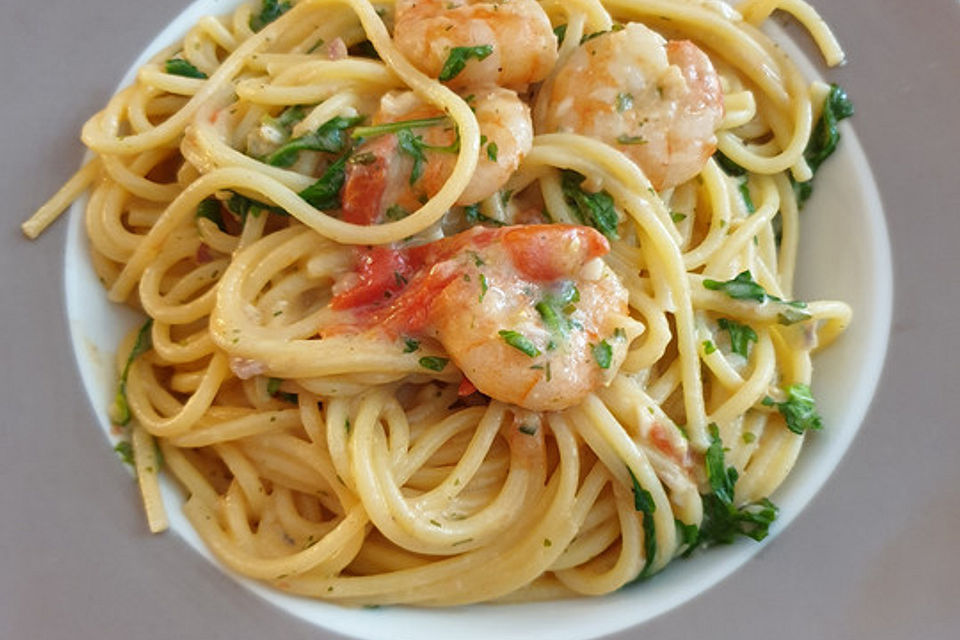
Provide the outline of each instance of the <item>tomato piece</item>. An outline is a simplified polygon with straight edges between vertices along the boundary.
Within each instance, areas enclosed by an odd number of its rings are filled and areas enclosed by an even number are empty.
[[[356,273],[358,277],[356,284],[349,289],[336,295],[331,302],[331,309],[340,310],[387,302],[404,288],[414,272],[414,267],[410,265],[401,252],[387,247],[379,246],[357,249],[357,262]]]
[[[564,277],[575,275],[578,267],[593,258],[605,255],[610,249],[607,239],[595,229],[579,226],[539,225],[528,225],[505,228],[502,241],[509,252],[514,265],[521,274],[536,282],[545,283]],[[558,227],[564,229],[560,233]]]

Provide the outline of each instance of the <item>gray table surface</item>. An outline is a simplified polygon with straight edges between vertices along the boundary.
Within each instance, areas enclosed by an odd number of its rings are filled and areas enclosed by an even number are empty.
[[[682,606],[616,638],[752,638],[946,639],[958,637],[960,614],[960,476],[955,394],[960,377],[954,359],[960,351],[958,276],[960,272],[960,181],[955,174],[960,138],[960,5],[954,0],[819,0],[817,4],[847,49],[849,64],[827,76],[842,83],[856,102],[855,127],[872,164],[886,210],[895,262],[895,312],[890,346],[878,393],[856,441],[824,488],[792,526],[731,577]],[[145,529],[132,482],[98,432],[77,377],[65,321],[62,269],[65,224],[58,224],[34,244],[21,237],[18,224],[75,170],[83,152],[77,136],[81,124],[103,104],[132,58],[188,1],[48,0],[41,2],[5,2],[0,17],[0,193],[5,223],[0,231],[0,319],[0,391],[4,404],[0,441],[0,637],[128,639],[279,637],[288,640],[335,637],[286,615],[247,592],[189,550],[175,535],[151,537]]]

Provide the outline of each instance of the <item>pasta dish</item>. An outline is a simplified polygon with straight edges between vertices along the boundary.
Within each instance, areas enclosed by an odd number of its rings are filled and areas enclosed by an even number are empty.
[[[118,342],[116,398],[109,413],[121,436],[116,449],[135,469],[151,531],[168,527],[158,477],[169,473],[184,490],[183,511],[212,553],[229,568],[287,592],[352,605],[446,606],[488,601],[511,602],[605,594],[654,575],[678,557],[743,536],[763,540],[778,514],[771,496],[789,473],[809,432],[823,427],[811,389],[811,354],[833,341],[851,321],[851,308],[841,301],[795,299],[793,289],[799,230],[816,172],[839,143],[838,122],[853,112],[841,88],[806,79],[759,27],[775,9],[789,13],[809,31],[830,66],[844,56],[824,21],[802,0],[745,0],[734,8],[716,0],[396,0],[259,0],[198,21],[181,40],[160,51],[82,130],[92,158],[22,228],[33,238],[83,192],[91,261],[111,300],[143,312],[146,322]]]

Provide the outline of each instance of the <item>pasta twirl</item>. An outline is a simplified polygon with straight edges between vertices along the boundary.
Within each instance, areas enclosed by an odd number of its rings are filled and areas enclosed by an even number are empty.
[[[156,483],[161,463],[185,491],[184,512],[212,552],[230,568],[286,591],[349,604],[438,606],[604,594],[652,574],[692,549],[745,535],[761,540],[777,512],[768,498],[789,473],[808,430],[821,428],[811,391],[811,354],[840,334],[852,315],[844,302],[792,300],[800,212],[815,170],[836,144],[835,122],[851,113],[840,89],[808,82],[758,27],[775,8],[790,12],[810,30],[831,65],[843,54],[815,10],[799,0],[740,3],[647,0],[370,3],[366,0],[305,0],[240,5],[231,15],[201,19],[181,41],[162,51],[82,129],[94,157],[22,228],[33,238],[84,190],[92,261],[112,300],[143,310],[150,322],[118,344],[119,387],[113,420],[127,424],[151,530],[167,527]]]

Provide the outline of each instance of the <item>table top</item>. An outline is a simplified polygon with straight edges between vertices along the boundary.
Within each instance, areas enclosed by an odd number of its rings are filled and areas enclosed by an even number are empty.
[[[960,272],[960,181],[953,174],[960,142],[960,4],[953,0],[820,0],[815,3],[846,48],[849,64],[826,75],[844,86],[858,107],[853,123],[869,159],[883,199],[894,256],[894,318],[888,354],[875,400],[853,445],[823,489],[794,523],[737,572],[691,601],[615,638],[747,638],[774,629],[782,640],[817,638],[954,638],[960,621],[960,552],[960,470],[953,397],[960,375],[951,358],[960,348],[960,297],[954,288]],[[0,342],[0,391],[6,411],[0,430],[0,637],[127,639],[252,637],[261,634],[292,640],[333,637],[263,602],[197,556],[175,535],[151,537],[144,526],[133,482],[93,426],[93,413],[77,376],[65,319],[62,251],[66,226],[61,220],[34,244],[22,238],[18,225],[76,169],[84,150],[77,137],[81,124],[105,102],[127,66],[153,36],[187,4],[187,0],[124,3],[108,0],[51,0],[6,6],[0,25],[2,71],[0,183],[6,223],[0,235],[3,338]]]

